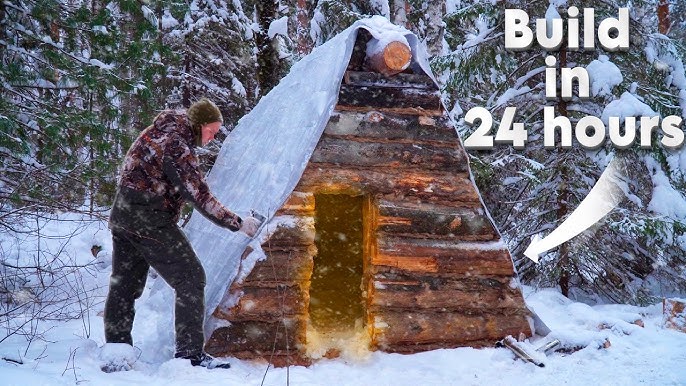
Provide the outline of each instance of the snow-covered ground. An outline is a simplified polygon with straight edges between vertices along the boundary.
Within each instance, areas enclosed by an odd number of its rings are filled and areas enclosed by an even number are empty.
[[[15,264],[36,262],[36,256],[62,256],[69,262],[86,267],[73,272],[76,282],[68,278],[64,282],[81,283],[83,300],[92,306],[86,317],[69,321],[42,322],[33,329],[42,337],[29,342],[22,336],[14,335],[0,342],[0,385],[51,385],[74,384],[113,385],[145,384],[150,385],[261,385],[282,385],[356,385],[360,384],[391,385],[613,385],[686,385],[686,334],[663,328],[661,304],[643,308],[625,305],[606,305],[590,306],[568,300],[552,289],[538,290],[526,288],[526,301],[552,329],[551,334],[569,348],[576,345],[588,347],[573,352],[548,354],[543,369],[517,359],[505,348],[474,349],[470,348],[446,349],[411,355],[401,355],[376,352],[357,358],[322,360],[309,367],[269,368],[264,364],[230,359],[232,368],[228,370],[210,370],[192,367],[186,360],[174,359],[158,362],[145,362],[141,357],[128,372],[105,373],[100,370],[104,337],[101,317],[109,272],[110,238],[105,223],[73,215],[61,215],[62,222],[39,220],[42,225],[40,243],[35,235],[1,233],[0,238],[0,253],[5,262]],[[144,343],[147,331],[145,320],[136,320],[134,339]],[[103,250],[94,261],[90,248],[94,244],[103,245]],[[631,323],[641,318],[645,328]],[[539,340],[530,343],[535,348],[544,342]],[[609,348],[597,348],[607,341],[611,344]],[[0,337],[6,336],[3,323]],[[79,310],[75,302],[69,308]]]

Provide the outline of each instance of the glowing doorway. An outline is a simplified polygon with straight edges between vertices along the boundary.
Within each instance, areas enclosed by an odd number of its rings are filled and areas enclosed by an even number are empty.
[[[309,309],[310,323],[308,330],[308,354],[314,358],[325,356],[334,357],[367,350],[368,340],[364,327],[365,314],[363,293],[364,249],[363,215],[364,197],[338,194],[321,194],[315,196],[315,219],[317,255],[315,257],[310,289],[310,305]]]

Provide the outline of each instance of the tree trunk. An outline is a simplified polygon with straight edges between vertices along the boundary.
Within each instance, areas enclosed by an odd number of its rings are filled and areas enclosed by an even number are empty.
[[[665,34],[665,35],[669,32],[671,25],[670,17],[669,12],[669,4],[668,0],[660,0],[657,6],[658,24],[660,34]]]
[[[6,13],[6,6],[4,2],[5,1],[0,1],[0,26],[2,26],[2,28],[0,28],[0,40],[4,41],[6,37],[7,26],[5,25]],[[0,65],[6,66],[5,65],[4,61],[5,49],[1,49],[3,50],[0,50]]]
[[[304,57],[311,51],[312,45],[309,33],[309,22],[307,0],[297,0],[296,7],[296,19],[297,25],[296,29],[297,49],[298,57]]]
[[[428,7],[426,15],[426,20],[427,24],[425,41],[427,46],[428,54],[433,57],[442,54],[443,38],[445,28],[442,19],[445,12],[445,1],[441,0],[433,0],[428,3]]]
[[[394,0],[391,8],[391,12],[393,19],[392,18],[393,23],[400,26],[407,27],[408,25],[407,15],[407,11],[409,6],[405,0]]]
[[[182,106],[187,108],[190,106],[191,92],[191,87],[189,78],[191,71],[191,54],[186,48],[184,58],[184,71],[182,75],[181,83],[182,93]],[[185,38],[186,43],[185,46],[188,47],[189,40],[191,39]]]
[[[267,34],[271,22],[276,19],[277,13],[278,2],[271,0],[257,1],[255,8],[260,30],[255,37],[258,52],[257,53],[258,70],[257,77],[261,95],[265,95],[280,81],[280,66],[278,53],[274,46],[272,39]]]
[[[570,178],[568,169],[564,157],[558,157],[560,160],[558,167],[559,174],[562,182],[558,188],[557,201],[558,199],[557,219],[561,222],[567,215],[569,211],[569,199],[571,196],[567,182]],[[570,251],[568,243],[564,243],[558,248],[559,261],[558,259],[559,279],[559,284],[562,294],[567,297],[569,293]],[[567,103],[558,95],[558,112],[559,116],[568,116]],[[566,47],[563,46],[560,51],[559,58],[559,69],[567,67],[567,56]],[[558,152],[563,152],[562,148],[558,148]]]

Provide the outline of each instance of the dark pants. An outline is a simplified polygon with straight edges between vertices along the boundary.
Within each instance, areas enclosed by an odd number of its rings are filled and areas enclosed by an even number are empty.
[[[113,243],[112,272],[104,316],[106,342],[132,344],[131,333],[135,311],[134,302],[143,292],[149,267],[152,266],[167,283],[174,289],[176,294],[175,311],[176,356],[190,356],[201,352],[204,344],[203,330],[205,273],[201,264],[184,234],[173,222],[153,228],[143,227],[134,232],[119,228],[112,229]]]

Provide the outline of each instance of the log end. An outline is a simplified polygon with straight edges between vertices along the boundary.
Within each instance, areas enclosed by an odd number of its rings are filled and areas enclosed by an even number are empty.
[[[397,41],[393,41],[386,46],[383,52],[384,62],[388,68],[388,69],[399,72],[404,70],[409,66],[411,58],[411,52],[409,47],[402,43]]]
[[[368,43],[367,57],[366,61],[370,70],[380,73],[386,76],[391,76],[399,73],[406,69],[410,64],[412,56],[410,48],[405,43],[398,41],[393,41],[389,43],[383,42],[374,39]]]

